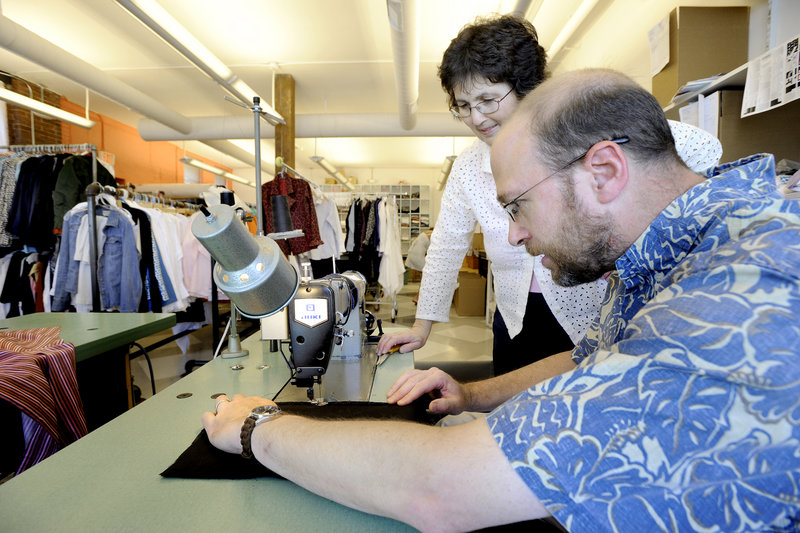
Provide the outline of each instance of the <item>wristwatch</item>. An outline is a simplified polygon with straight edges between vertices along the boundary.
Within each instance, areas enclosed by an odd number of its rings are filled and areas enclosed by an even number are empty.
[[[252,433],[255,427],[261,423],[275,418],[283,413],[281,409],[276,405],[263,405],[254,408],[245,420],[242,427],[240,435],[243,457],[249,459],[253,457],[251,442]]]

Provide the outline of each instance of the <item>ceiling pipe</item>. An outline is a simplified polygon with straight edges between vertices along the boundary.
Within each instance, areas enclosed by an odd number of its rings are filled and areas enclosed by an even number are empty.
[[[192,130],[192,120],[168,108],[156,100],[144,94],[17,24],[0,14],[0,47],[8,50],[23,58],[40,65],[77,83],[123,106],[150,118],[152,122],[167,130],[179,135],[184,135]],[[222,141],[208,142],[204,139],[197,139],[215,150],[249,165],[254,165],[254,157],[232,143]],[[250,123],[252,139],[252,119],[246,116],[242,118]],[[196,140],[192,137],[180,137],[185,140]],[[177,139],[157,139],[159,140],[178,140]]]
[[[387,10],[391,34],[398,102],[399,120],[401,127],[405,130],[412,130],[415,126],[419,95],[419,69],[421,8],[419,0],[387,0]]]
[[[564,26],[552,43],[547,51],[549,60],[552,61],[559,53],[565,44],[570,40],[577,29],[583,22],[599,1],[597,0],[583,0],[583,1]]]
[[[187,118],[171,110],[156,100],[135,89],[19,25],[4,16],[0,15],[0,47],[52,71],[145,116],[150,117],[179,132],[186,133],[191,130],[191,123]]]
[[[255,158],[254,154],[243,149],[230,141],[224,140],[208,140],[202,142],[206,145],[216,150],[232,157],[250,166],[255,167]],[[274,177],[274,174],[263,169],[274,167],[274,160],[270,161],[261,157],[261,165],[262,173],[270,177]],[[252,117],[249,121],[253,122]]]
[[[534,20],[539,11],[544,0],[518,0],[509,13],[524,18],[529,18],[529,20]]]
[[[447,137],[458,136],[469,136],[470,132],[462,123],[453,119],[451,113],[437,113],[417,114],[417,124],[413,132],[399,128],[395,114],[312,114],[295,116],[295,136],[299,138],[324,137],[382,137],[437,136]],[[138,122],[138,130],[141,137],[147,141],[164,140],[172,141],[181,140],[249,139],[254,137],[253,122],[250,117],[191,117],[191,130],[187,133],[178,132],[153,120],[143,119]],[[262,139],[274,138],[274,130],[268,129],[261,132]]]

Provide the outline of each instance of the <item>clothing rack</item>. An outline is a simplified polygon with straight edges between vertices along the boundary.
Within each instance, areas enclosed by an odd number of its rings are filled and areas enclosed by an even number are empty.
[[[377,282],[372,282],[367,284],[367,288],[366,292],[374,291],[375,299],[371,300],[367,300],[365,294],[365,304],[369,304],[377,306],[386,305],[391,305],[391,322],[394,323],[398,314],[398,307],[396,295],[389,301],[384,301],[380,300],[381,285]],[[390,193],[374,192],[352,191],[342,191],[341,193],[337,192],[330,194],[348,194],[352,200],[359,198],[366,198],[370,199],[375,198],[392,198],[394,201],[396,196],[408,196],[409,192],[400,192]]]
[[[199,210],[199,205],[169,198],[164,195],[154,195],[136,192],[133,188],[128,186],[118,187],[105,186],[106,192],[124,200],[129,198],[136,202],[140,201],[158,205],[169,208],[184,209],[195,211]]]
[[[290,171],[295,177],[303,180],[307,182],[313,188],[317,190],[321,190],[321,188],[318,184],[307,178],[300,173],[295,169],[284,162],[279,156],[276,160],[276,167],[279,172],[284,168]]]
[[[0,147],[15,152],[38,153],[48,154],[82,152],[90,151],[92,156],[92,183],[86,188],[87,201],[89,216],[88,220],[90,235],[90,267],[92,302],[93,311],[98,312],[100,308],[99,286],[97,278],[97,267],[98,249],[95,206],[95,197],[98,193],[98,188],[102,188],[97,182],[97,147],[92,144],[85,143],[83,144],[56,144],[12,145]]]

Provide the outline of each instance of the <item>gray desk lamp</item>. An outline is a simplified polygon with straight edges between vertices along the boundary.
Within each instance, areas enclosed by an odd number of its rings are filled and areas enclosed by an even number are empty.
[[[227,349],[221,357],[229,358],[247,355],[248,351],[242,350],[236,329],[237,311],[250,318],[261,318],[272,315],[287,306],[296,293],[300,281],[298,273],[286,258],[276,243],[268,237],[261,235],[253,236],[238,218],[234,209],[229,206],[221,204],[202,209],[203,216],[196,217],[192,224],[192,231],[195,236],[217,262],[213,274],[216,285],[231,299],[231,331]]]

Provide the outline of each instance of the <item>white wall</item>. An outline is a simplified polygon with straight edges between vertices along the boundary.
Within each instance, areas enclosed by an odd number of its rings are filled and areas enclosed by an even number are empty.
[[[649,46],[647,32],[678,6],[720,7],[725,6],[751,6],[751,22],[749,34],[749,57],[754,57],[766,50],[765,45],[768,0],[615,0],[606,4],[600,3],[587,21],[579,28],[574,37],[551,65],[555,74],[569,70],[591,67],[611,68],[627,72],[638,83],[649,90],[651,86],[649,67]],[[799,4],[796,0],[784,0]]]

